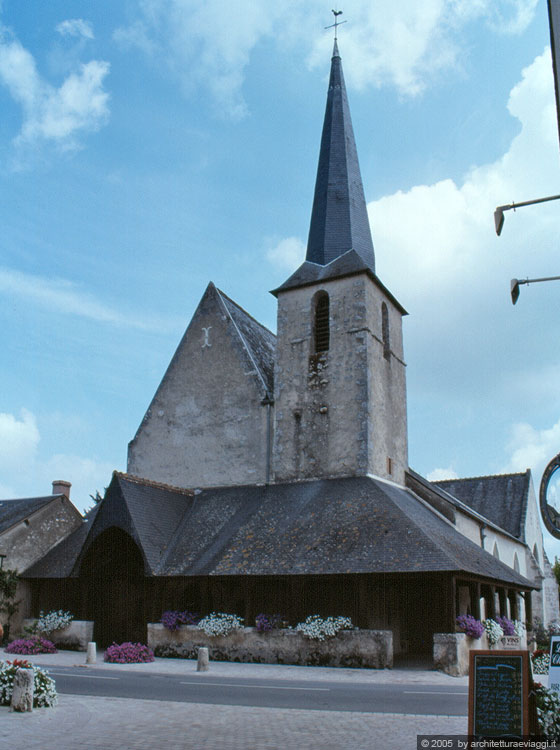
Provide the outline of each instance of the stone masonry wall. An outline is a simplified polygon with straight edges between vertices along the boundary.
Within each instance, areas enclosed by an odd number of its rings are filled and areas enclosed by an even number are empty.
[[[263,388],[253,364],[244,350],[235,327],[225,311],[215,288],[209,285],[156,393],[135,437],[129,445],[127,470],[131,474],[181,487],[201,487],[258,483],[266,480],[267,408],[262,405]]]
[[[278,300],[278,328],[275,379],[275,415],[274,474],[276,481],[336,476],[374,474],[404,484],[404,472],[407,466],[406,388],[402,346],[402,330],[400,313],[366,274],[282,292]],[[319,290],[329,293],[330,346],[327,352],[313,353],[314,301]],[[384,301],[389,314],[390,356],[384,357],[381,308]],[[387,457],[392,459],[392,473],[388,471]]]
[[[227,636],[208,636],[201,630],[193,626],[183,626],[177,631],[170,631],[160,623],[150,623],[148,627],[148,644],[159,656],[179,656],[185,658],[196,658],[199,647],[209,647],[210,660],[249,663],[263,663],[346,667],[391,668],[393,663],[392,631],[355,630],[339,632],[335,637],[322,642],[308,639],[294,630],[278,630],[262,633],[253,628],[244,628]]]

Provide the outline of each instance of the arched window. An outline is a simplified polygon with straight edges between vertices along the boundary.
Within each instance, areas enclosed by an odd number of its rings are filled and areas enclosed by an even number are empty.
[[[389,359],[390,355],[390,338],[389,323],[388,310],[387,306],[384,301],[381,308],[382,316],[382,328],[383,350],[383,355],[385,359]]]
[[[498,547],[497,542],[495,542],[493,550],[493,556],[500,560],[499,550]]]
[[[518,556],[516,551],[516,553],[514,555],[513,567],[516,572],[519,573],[520,573],[520,568]]]
[[[533,547],[533,555],[538,565],[540,566],[540,562],[538,548],[536,542]]]
[[[314,338],[315,352],[318,353],[328,351],[330,342],[329,306],[329,295],[325,292],[320,292],[316,295],[315,302]]]

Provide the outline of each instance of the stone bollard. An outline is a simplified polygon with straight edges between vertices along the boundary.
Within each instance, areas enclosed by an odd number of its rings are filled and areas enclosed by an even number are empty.
[[[198,650],[197,668],[197,672],[205,672],[209,670],[209,652],[207,647],[199,647]]]
[[[88,642],[87,647],[86,664],[96,664],[96,642]]]
[[[11,710],[21,712],[32,711],[33,707],[34,685],[34,671],[30,668],[19,668],[16,672],[13,683],[13,689],[11,701]]]

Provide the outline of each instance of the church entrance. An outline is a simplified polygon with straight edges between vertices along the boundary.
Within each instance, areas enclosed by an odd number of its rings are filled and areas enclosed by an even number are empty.
[[[94,621],[94,639],[99,647],[106,647],[114,642],[119,643],[127,641],[146,643],[145,585],[144,564],[141,552],[132,538],[122,530],[112,526],[102,533],[92,544],[85,555],[80,568],[80,577],[82,589],[86,596],[85,607],[88,613],[87,618]]]

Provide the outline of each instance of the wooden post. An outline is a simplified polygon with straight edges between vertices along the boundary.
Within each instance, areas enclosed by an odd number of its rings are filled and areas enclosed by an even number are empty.
[[[481,618],[480,602],[481,594],[481,586],[479,581],[475,581],[470,584],[471,604],[471,611],[472,615],[475,619],[480,620]]]
[[[11,710],[21,712],[32,711],[33,707],[34,687],[34,673],[33,669],[27,668],[19,668],[14,676],[13,689],[11,701]]]

